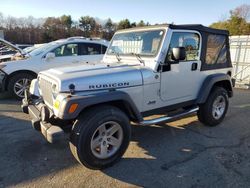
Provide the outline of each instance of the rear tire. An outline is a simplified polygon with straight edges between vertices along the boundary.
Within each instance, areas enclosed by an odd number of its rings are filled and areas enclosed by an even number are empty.
[[[204,125],[209,126],[215,126],[222,122],[225,116],[228,109],[228,103],[229,105],[228,98],[228,94],[226,90],[224,88],[220,87],[215,87],[211,92],[208,97],[206,102],[203,104],[201,104],[199,110],[197,114],[199,121],[203,123]]]
[[[21,74],[17,74],[10,78],[9,80],[8,89],[7,87],[8,93],[9,95],[14,97],[19,100],[22,100],[24,97],[24,93],[25,89],[29,89],[29,88],[31,81],[36,77],[32,75],[27,73],[19,73]]]
[[[98,106],[90,109],[85,113],[81,114],[73,126],[72,131],[70,137],[70,148],[72,153],[77,160],[83,165],[91,169],[102,169],[111,166],[122,157],[128,147],[131,135],[131,128],[129,120],[127,116],[119,109],[115,107],[106,105],[104,106]]]

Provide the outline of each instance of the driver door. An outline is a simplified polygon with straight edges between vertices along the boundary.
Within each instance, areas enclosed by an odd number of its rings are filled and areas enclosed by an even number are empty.
[[[166,58],[167,67],[163,68],[161,74],[161,93],[160,91],[161,98],[167,105],[176,104],[188,101],[195,99],[199,89],[200,85],[200,81],[199,77],[201,61],[200,60],[200,44],[201,38],[198,32],[182,31],[173,31],[168,52]],[[171,56],[172,52],[172,48],[176,47],[184,47],[186,52],[186,59],[183,61],[174,61]]]

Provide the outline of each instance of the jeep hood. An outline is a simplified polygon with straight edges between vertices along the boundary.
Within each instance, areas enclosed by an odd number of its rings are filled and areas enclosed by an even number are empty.
[[[142,75],[140,70],[140,66],[137,64],[133,65],[114,63],[110,64],[100,63],[102,64],[83,65],[77,66],[73,66],[51,69],[47,70],[40,73],[39,76],[40,77],[46,76],[57,82],[59,92],[69,92],[69,85],[74,84],[76,93],[78,91],[106,90],[104,89],[121,88],[142,85]]]

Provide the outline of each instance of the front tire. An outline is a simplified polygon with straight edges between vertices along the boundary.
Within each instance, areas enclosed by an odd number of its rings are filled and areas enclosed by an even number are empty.
[[[10,78],[7,90],[8,90],[9,95],[14,97],[19,100],[22,100],[24,98],[24,94],[26,89],[30,89],[29,88],[31,81],[36,77],[32,75],[27,73],[19,73],[21,74],[17,74]]]
[[[82,164],[87,167],[91,169],[102,169],[111,166],[122,157],[128,147],[131,135],[131,128],[128,117],[119,109],[115,107],[111,106],[98,106],[90,109],[85,113],[78,118],[73,126],[72,131],[70,137],[70,148],[75,158]]]
[[[203,123],[204,125],[209,126],[215,126],[222,122],[225,116],[228,109],[228,103],[229,105],[228,98],[228,94],[226,90],[224,88],[220,87],[214,87],[212,91],[208,97],[206,102],[203,104],[201,104],[199,110],[197,114],[199,121]]]

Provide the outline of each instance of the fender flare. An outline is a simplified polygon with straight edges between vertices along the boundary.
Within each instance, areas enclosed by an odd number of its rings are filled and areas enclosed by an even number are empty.
[[[60,119],[74,119],[85,109],[92,106],[100,104],[107,104],[118,101],[123,103],[124,107],[130,112],[131,112],[137,121],[139,121],[143,119],[141,114],[132,100],[128,94],[124,92],[120,91],[108,91],[110,92],[105,92],[84,96],[75,96],[68,98],[66,98],[62,101],[58,115]],[[75,112],[71,114],[67,113],[69,110],[70,106],[75,103],[79,105]]]
[[[233,92],[232,85],[231,77],[227,74],[218,73],[218,74],[209,75],[203,82],[202,87],[200,88],[196,102],[196,104],[200,104],[205,103],[212,89],[215,84],[222,81],[227,82],[227,87],[226,85],[229,95],[229,97],[231,97],[233,96]]]

